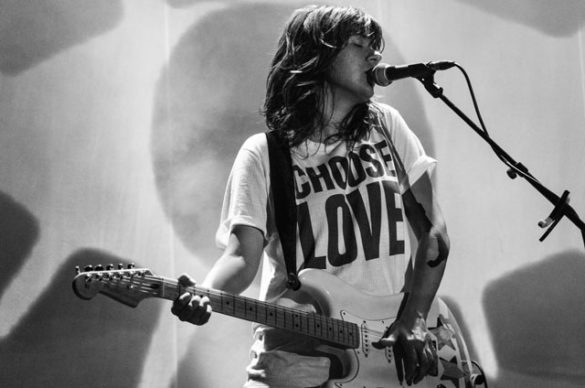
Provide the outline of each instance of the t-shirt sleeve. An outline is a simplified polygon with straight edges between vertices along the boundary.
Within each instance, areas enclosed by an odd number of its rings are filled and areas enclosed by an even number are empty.
[[[269,169],[267,157],[268,150],[265,134],[261,133],[248,138],[241,147],[235,159],[227,181],[221,213],[220,224],[216,233],[216,245],[221,248],[226,248],[230,233],[235,225],[245,225],[254,227],[260,230],[267,241],[267,208],[269,188],[268,179]]]
[[[403,193],[426,172],[431,173],[437,162],[436,160],[427,155],[420,141],[414,132],[408,126],[404,119],[396,109],[385,105],[385,117],[388,124],[389,135],[399,156],[407,176],[400,178],[400,189]]]

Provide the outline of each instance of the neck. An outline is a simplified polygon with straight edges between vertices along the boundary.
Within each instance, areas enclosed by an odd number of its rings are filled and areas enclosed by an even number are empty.
[[[311,140],[318,141],[322,141],[327,138],[338,133],[341,124],[345,118],[351,111],[355,107],[356,103],[343,98],[336,98],[336,97],[329,87],[326,92],[327,96],[321,109],[321,114],[323,125],[322,127],[316,129],[311,138]]]

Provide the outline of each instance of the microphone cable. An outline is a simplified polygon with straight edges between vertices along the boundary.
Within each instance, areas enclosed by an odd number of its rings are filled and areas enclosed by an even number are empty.
[[[515,179],[518,175],[528,180],[539,183],[535,177],[529,173],[528,169],[520,163],[513,164],[501,151],[497,149],[490,143],[490,146],[496,155],[509,169],[507,173],[510,178]],[[487,138],[491,140],[491,137],[485,124],[479,108],[477,100],[470,78],[465,70],[462,66],[455,62],[454,65],[463,75],[466,81],[476,115],[479,121],[480,127]]]

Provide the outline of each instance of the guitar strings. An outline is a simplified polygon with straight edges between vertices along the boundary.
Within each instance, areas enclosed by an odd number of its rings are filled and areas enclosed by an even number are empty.
[[[361,332],[364,336],[381,338],[385,335],[385,331],[376,330],[364,325],[359,326],[355,323],[302,310],[278,305],[271,303],[244,297],[236,296],[217,290],[194,287],[185,287],[185,289],[213,298],[222,300],[226,296],[231,299],[238,298],[245,304],[252,303],[257,311],[258,307],[275,310],[283,315],[287,314],[306,321],[309,325],[306,330],[306,334],[310,336],[309,330],[311,319],[314,325],[318,321],[327,328],[337,327],[338,332],[340,329],[346,336],[349,333]],[[179,291],[175,280],[141,274],[138,272],[131,276],[126,276],[122,275],[114,278],[118,287],[125,287],[134,292],[140,292],[149,295],[153,294],[153,288],[147,284],[153,281],[160,282],[176,291],[172,299],[178,297]],[[233,303],[233,315],[245,318],[248,313],[247,309],[237,303]],[[110,276],[106,284],[112,284]],[[346,340],[340,339],[341,342],[346,343],[350,340]],[[318,331],[324,331],[323,326]],[[104,282],[103,277],[98,280]],[[221,305],[217,299],[216,304]],[[338,334],[337,337],[344,335]],[[266,322],[269,318],[266,316]],[[221,306],[223,310],[225,306]],[[276,323],[276,316],[274,322]]]

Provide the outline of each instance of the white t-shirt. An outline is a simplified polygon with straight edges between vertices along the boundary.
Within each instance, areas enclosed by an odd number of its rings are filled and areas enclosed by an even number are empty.
[[[319,268],[334,274],[362,292],[377,295],[386,295],[400,292],[404,285],[404,277],[410,257],[411,246],[401,196],[416,180],[435,165],[435,160],[426,155],[418,139],[395,109],[387,105],[376,103],[385,125],[374,125],[367,137],[356,142],[350,150],[344,141],[327,144],[307,141],[291,150],[298,224],[297,239],[297,267]],[[286,268],[274,219],[273,204],[270,192],[270,168],[266,135],[260,132],[247,139],[237,155],[229,177],[222,210],[221,222],[215,238],[219,246],[224,248],[234,225],[248,225],[261,230],[265,239],[264,257],[260,296],[261,300],[276,301],[286,290]],[[246,386],[291,386],[291,377],[301,387],[319,385],[328,367],[328,360],[304,359],[287,351],[266,349],[258,339],[265,338],[263,327],[257,330],[252,363],[248,369],[250,377],[264,382],[250,383]],[[396,162],[393,150],[401,160]]]

